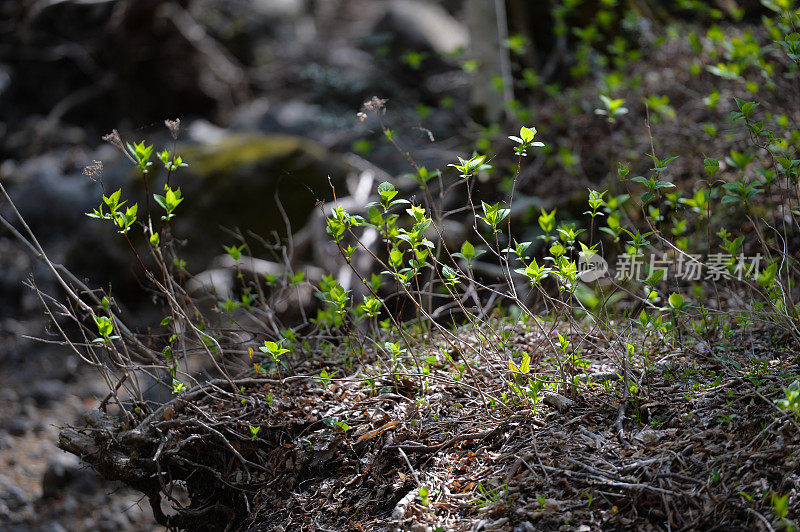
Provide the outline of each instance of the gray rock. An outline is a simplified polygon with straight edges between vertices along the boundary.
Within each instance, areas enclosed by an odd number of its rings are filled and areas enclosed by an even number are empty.
[[[309,104],[303,102],[295,101],[280,106],[276,114],[277,122],[286,130],[292,132],[299,133],[312,127],[318,119],[322,112],[318,106]]]
[[[186,132],[190,141],[202,144],[212,144],[218,142],[224,138],[226,134],[225,130],[204,119],[198,119],[193,121],[186,127]]]
[[[83,128],[67,124],[58,120],[52,120],[40,115],[30,117],[22,123],[22,127],[9,131],[5,138],[5,147],[13,153],[30,154],[66,147],[73,147],[86,143],[86,133]]]
[[[40,532],[68,532],[62,525],[55,521],[51,521],[43,525],[39,528]]]
[[[296,18],[304,14],[306,10],[306,4],[305,0],[254,0],[251,5],[254,12],[258,15],[270,18],[282,19],[291,18]]]
[[[25,289],[23,283],[31,272],[32,268],[26,254],[9,240],[1,240],[0,245],[0,317],[7,317],[14,318],[18,316],[19,302]],[[4,399],[9,392],[3,391],[0,395],[0,400]],[[13,323],[9,322],[10,327],[16,328]]]
[[[44,406],[49,403],[61,400],[68,393],[65,385],[61,380],[49,379],[48,380],[36,381],[30,384],[27,388],[23,389],[21,395],[23,399],[29,398],[34,400],[37,405]]]
[[[20,512],[24,510],[31,502],[28,497],[22,489],[14,483],[11,479],[4,475],[0,475],[0,515]]]
[[[427,49],[442,54],[450,54],[469,45],[469,34],[466,27],[454,18],[444,9],[438,5],[417,0],[392,0],[385,16],[378,24],[375,29],[375,33],[391,33],[401,45],[413,49]]]
[[[0,503],[4,504],[11,512],[19,512],[25,509],[30,503],[30,501],[24,492],[18,487],[14,485],[9,484],[5,485],[0,485]],[[0,484],[5,484],[4,482],[0,481]]]
[[[85,220],[84,212],[90,212],[98,197],[96,185],[80,173],[64,174],[61,168],[64,156],[57,151],[40,156],[28,159],[9,170],[9,179],[17,185],[9,191],[17,207],[35,232],[48,235],[68,232]]]
[[[89,493],[93,491],[95,486],[96,475],[75,456],[67,453],[54,455],[48,462],[42,480],[42,497],[46,499],[57,496],[67,489],[82,493]]]
[[[271,105],[267,99],[263,98],[254,101],[237,110],[233,116],[231,126],[234,130],[247,131],[259,131],[273,133],[310,134],[316,128],[324,111],[318,106],[299,101],[284,102],[279,105]],[[191,139],[208,144],[222,139],[223,134],[206,142],[200,135],[194,135]]]
[[[255,131],[268,132],[278,131],[279,127],[271,112],[272,106],[268,98],[260,97],[237,107],[232,114],[230,124],[230,128],[234,131],[240,131],[251,132]]]
[[[57,495],[77,476],[79,469],[79,459],[73,455],[63,453],[56,455],[49,460],[42,479],[43,498],[49,498]]]
[[[337,145],[352,134],[352,113],[345,116],[319,106],[300,101],[291,101],[273,105],[265,98],[261,98],[241,107],[233,114],[230,127],[232,131],[241,132],[287,133],[311,139],[325,147]],[[360,79],[366,79],[372,75],[372,71],[363,73]],[[365,92],[361,90],[347,90],[346,92]],[[348,76],[344,69],[342,75]],[[356,50],[357,53],[368,55]]]
[[[366,78],[370,78],[375,74],[374,70],[375,66],[371,55],[366,51],[350,47],[340,47],[332,50],[328,57],[328,61],[330,65],[350,73],[352,75]]]
[[[64,356],[58,358],[58,363],[51,364],[47,371],[46,378],[63,382],[68,383],[78,375],[79,365],[79,358],[71,356],[63,357]],[[83,387],[78,392],[83,392]]]
[[[296,43],[297,26],[302,26],[304,21],[308,20],[307,0],[252,0],[245,2],[220,2],[216,0],[198,0],[193,3],[193,12],[201,26],[211,33],[222,37],[222,43],[227,45],[233,56],[251,51],[271,44],[270,38],[286,38]]]
[[[67,493],[61,502],[61,507],[66,513],[70,514],[74,514],[78,510],[79,504],[78,500],[73,496]]]
[[[130,528],[130,524],[124,513],[109,513],[96,522],[97,529],[103,532],[116,532]]]
[[[20,436],[25,434],[31,427],[29,421],[21,416],[13,416],[3,419],[0,423],[0,429],[12,436]]]

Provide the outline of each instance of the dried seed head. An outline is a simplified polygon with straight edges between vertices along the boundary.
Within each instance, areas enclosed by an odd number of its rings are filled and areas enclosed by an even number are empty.
[[[381,110],[384,110],[387,99],[381,99],[376,96],[373,96],[372,99],[366,102],[362,106],[361,111],[358,116],[361,118],[361,114],[365,114],[367,112],[377,112]]]
[[[125,152],[125,147],[118,131],[115,128],[112,132],[102,137],[102,140],[111,144],[124,152]]]
[[[102,140],[109,143],[119,149],[129,160],[135,164],[139,164],[137,162],[125,147],[122,139],[119,133],[116,129],[113,129],[112,132],[102,137]]]
[[[91,164],[88,165],[83,169],[82,174],[90,179],[95,182],[97,182],[102,179],[103,165],[101,161],[93,160]]]
[[[171,136],[172,136],[173,140],[177,140],[180,128],[181,121],[178,117],[174,120],[170,120],[168,119],[164,121],[165,125],[170,132]]]

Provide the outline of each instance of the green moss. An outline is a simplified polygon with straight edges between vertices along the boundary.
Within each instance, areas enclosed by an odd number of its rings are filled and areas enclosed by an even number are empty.
[[[309,155],[313,158],[321,161],[330,157],[325,149],[314,143],[300,137],[288,135],[272,135],[234,134],[225,137],[217,143],[212,145],[191,147],[185,150],[184,159],[192,162],[193,173],[202,177],[233,172],[242,165],[267,163],[271,160],[280,159],[299,154]]]

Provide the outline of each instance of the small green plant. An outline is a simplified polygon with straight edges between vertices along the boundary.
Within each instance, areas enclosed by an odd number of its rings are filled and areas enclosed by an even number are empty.
[[[93,317],[101,338],[95,338],[92,342],[99,343],[109,344],[111,341],[121,338],[117,335],[113,335],[114,329],[112,319],[106,316],[96,316]]]
[[[108,196],[102,195],[103,203],[91,213],[86,213],[87,216],[92,218],[110,220],[118,227],[119,233],[127,235],[132,226],[137,221],[138,204],[134,204],[122,210],[127,201],[120,201],[122,190],[120,189]],[[108,208],[108,212],[104,212],[103,208],[103,204]]]
[[[243,244],[239,246],[234,245],[230,246],[222,246],[226,252],[235,262],[241,260],[242,252],[246,246]]]
[[[666,120],[676,119],[677,114],[674,108],[669,105],[670,100],[668,96],[664,95],[659,96],[657,95],[650,95],[643,101],[649,109],[655,112],[655,118]]]
[[[360,304],[358,308],[362,315],[366,317],[374,317],[378,315],[381,308],[382,302],[379,298],[369,295],[364,295],[362,304]]]
[[[785,529],[790,532],[796,529],[793,523],[788,520],[788,515],[789,507],[788,502],[789,496],[788,494],[781,496],[774,492],[771,495],[770,500],[773,510],[777,518],[778,518]]]
[[[326,389],[330,386],[332,378],[340,371],[336,370],[331,373],[329,373],[326,369],[322,369],[319,376],[318,380]]]
[[[538,495],[537,494],[536,499],[539,505],[539,510],[544,510],[546,505],[547,499],[544,495]]]
[[[487,164],[485,164],[486,156],[484,155],[478,155],[476,154],[468,159],[464,159],[458,156],[459,164],[452,163],[452,164],[447,165],[455,168],[460,174],[463,179],[467,180],[477,172],[487,170],[491,167]]]
[[[420,486],[417,491],[417,497],[420,501],[422,505],[427,507],[430,506],[429,493],[430,491],[428,486]]]
[[[283,346],[285,339],[283,339],[277,342],[265,340],[263,346],[259,346],[259,350],[269,356],[271,365],[274,371],[277,371],[279,365],[287,365],[281,360],[281,356],[291,351]],[[259,372],[257,367],[256,371]]]
[[[687,305],[682,295],[678,293],[672,293],[668,298],[668,302],[669,308],[675,311],[679,311],[685,306]]]
[[[186,389],[186,385],[183,383],[174,378],[172,380],[172,393],[176,395],[183,393]]]
[[[778,407],[794,414],[794,418],[797,420],[800,415],[800,380],[794,380],[788,387],[784,387],[783,390],[785,397],[776,401]]]
[[[763,192],[763,189],[757,188],[761,183],[754,181],[746,182],[742,180],[723,184],[722,187],[726,192],[720,203],[726,204],[741,205],[747,207],[751,207],[753,197]]]
[[[600,93],[600,99],[604,107],[595,109],[595,114],[605,116],[609,123],[614,123],[620,117],[628,113],[629,112],[628,108],[624,107],[625,99],[613,99]]]
[[[473,245],[466,240],[462,245],[459,252],[453,253],[452,256],[458,258],[464,259],[467,263],[468,268],[472,268],[472,262],[487,252],[484,250],[475,249]]]
[[[407,64],[407,65],[414,70],[418,70],[426,59],[428,54],[424,52],[416,51],[409,51],[402,55],[403,62]]]
[[[523,126],[520,130],[519,137],[513,136],[509,136],[508,138],[520,145],[514,147],[514,152],[520,156],[527,156],[529,149],[533,147],[544,147],[546,144],[533,140],[537,132],[536,127],[530,128]]]
[[[486,487],[480,481],[477,486],[478,496],[473,502],[480,507],[484,507],[493,506],[504,502],[508,502],[508,483],[494,488]]]
[[[175,189],[173,190],[169,185],[165,184],[164,188],[165,192],[164,196],[158,195],[154,195],[155,201],[164,209],[165,215],[161,218],[166,221],[171,220],[175,216],[174,212],[177,207],[184,200],[180,188]]]
[[[482,220],[491,227],[493,233],[497,233],[499,231],[498,226],[510,213],[510,209],[501,207],[500,204],[496,204],[490,205],[482,201],[482,208],[485,216],[478,216],[478,219]]]
[[[517,379],[519,374],[526,375],[530,372],[530,368],[531,358],[529,354],[525,353],[522,358],[520,364],[518,365],[511,359],[509,359],[508,364],[509,369],[512,373],[512,378]]]
[[[671,162],[679,157],[674,156],[661,160],[653,154],[647,154],[654,161],[654,166],[651,170],[654,174],[649,178],[641,176],[636,176],[630,180],[641,184],[645,186],[646,192],[641,197],[641,201],[646,204],[653,200],[658,192],[663,189],[668,189],[676,187],[672,182],[660,179],[661,174],[666,170]]]

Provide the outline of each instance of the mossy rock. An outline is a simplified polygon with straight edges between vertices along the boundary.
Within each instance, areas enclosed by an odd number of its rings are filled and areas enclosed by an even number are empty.
[[[219,253],[222,243],[229,244],[233,241],[219,227],[238,228],[245,232],[249,230],[270,240],[274,230],[285,238],[286,229],[275,200],[277,189],[294,233],[302,228],[320,199],[328,201],[333,197],[328,176],[340,195],[345,192],[344,181],[349,169],[343,159],[310,140],[291,135],[231,134],[212,144],[191,146],[180,151],[190,166],[179,171],[173,183],[181,186],[185,199],[178,211],[174,226],[176,237],[189,240],[186,249],[187,260],[200,259],[204,261]],[[195,264],[193,269],[203,264]]]

